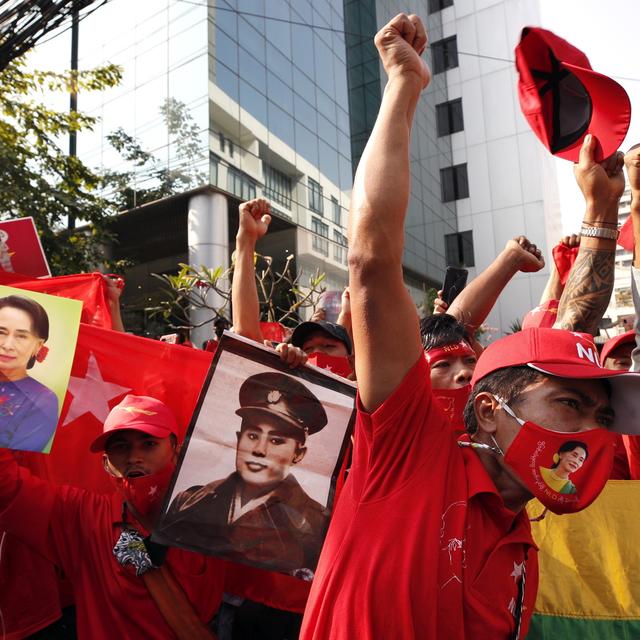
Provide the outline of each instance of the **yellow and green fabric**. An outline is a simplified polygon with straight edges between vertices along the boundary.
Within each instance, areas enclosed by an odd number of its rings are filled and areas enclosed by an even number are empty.
[[[640,481],[609,481],[601,496],[588,508],[578,514],[559,516],[549,513],[540,521],[532,523],[533,536],[540,549],[540,585],[530,629],[526,640],[566,640],[572,638],[583,640],[640,640]],[[542,505],[534,501],[528,509],[533,519],[543,511]]]

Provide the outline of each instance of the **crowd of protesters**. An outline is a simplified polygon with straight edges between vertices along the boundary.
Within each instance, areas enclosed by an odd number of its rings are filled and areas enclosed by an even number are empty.
[[[129,394],[111,410],[90,449],[98,454],[115,491],[106,495],[44,481],[19,464],[10,450],[0,449],[0,527],[72,583],[78,638],[170,639],[177,638],[347,640],[400,638],[492,640],[526,638],[539,582],[537,551],[525,505],[534,497],[555,514],[579,511],[595,500],[609,478],[640,480],[640,375],[640,355],[635,329],[606,342],[599,356],[593,338],[612,293],[618,209],[627,174],[640,244],[640,147],[596,162],[598,141],[593,133],[584,137],[575,166],[576,181],[585,199],[584,234],[565,237],[560,244],[574,252],[574,264],[562,279],[554,266],[539,307],[525,317],[524,328],[483,348],[474,336],[515,274],[536,273],[546,262],[532,239],[520,235],[509,241],[494,261],[448,305],[439,293],[432,314],[421,320],[403,281],[404,224],[410,193],[410,137],[415,108],[432,75],[422,56],[428,41],[425,27],[418,16],[399,14],[378,32],[375,43],[388,78],[376,123],[355,174],[349,218],[349,283],[336,324],[317,316],[297,326],[288,339],[274,346],[262,333],[254,258],[257,243],[270,229],[270,203],[260,198],[240,205],[232,290],[233,332],[276,350],[287,367],[299,367],[319,353],[337,374],[357,382],[356,425],[348,456],[348,476],[337,497],[311,587],[304,590],[305,614],[273,608],[271,603],[234,597],[227,584],[232,567],[222,559],[153,543],[151,536],[180,451],[177,420],[168,407],[156,398]],[[107,279],[114,330],[123,330],[119,307],[120,281]],[[528,464],[543,439],[554,456],[533,478]],[[302,419],[291,458],[282,464],[295,464],[307,437]],[[633,263],[634,302],[638,307],[639,257]],[[7,333],[0,324],[0,359],[8,348]],[[216,500],[219,484],[207,488],[207,499]],[[3,628],[1,637],[27,637]],[[190,489],[175,504],[181,501],[194,502]],[[273,403],[290,393],[283,388]]]

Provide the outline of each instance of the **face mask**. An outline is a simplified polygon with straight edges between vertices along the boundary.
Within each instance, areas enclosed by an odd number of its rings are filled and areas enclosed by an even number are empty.
[[[318,352],[310,354],[307,362],[318,367],[329,370],[333,373],[346,378],[348,376],[352,373],[352,370],[347,357],[343,356],[332,356]]]
[[[168,487],[175,469],[175,464],[171,461],[162,469],[154,474],[133,478],[111,476],[117,490],[139,515],[144,516],[151,514],[161,506],[166,491]]]
[[[438,404],[448,418],[451,424],[454,429],[464,431],[464,423],[463,416],[464,408],[471,392],[471,385],[466,385],[463,387],[452,389],[433,389],[432,392],[434,399]]]
[[[504,461],[515,473],[520,480],[545,507],[557,514],[577,512],[589,506],[602,491],[610,475],[615,449],[615,434],[603,428],[597,428],[585,431],[568,433],[554,431],[520,419],[500,398],[496,398],[504,410],[515,419],[522,427],[504,455]],[[498,453],[502,452],[494,439]]]

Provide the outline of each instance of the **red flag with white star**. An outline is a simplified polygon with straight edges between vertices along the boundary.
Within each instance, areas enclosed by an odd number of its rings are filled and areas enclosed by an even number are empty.
[[[38,473],[58,484],[69,484],[99,491],[112,491],[112,486],[103,470],[98,455],[89,453],[89,445],[102,431],[102,425],[112,407],[119,403],[126,394],[149,395],[162,401],[173,411],[180,429],[180,440],[184,436],[212,359],[211,353],[118,332],[81,324],[69,385],[50,456],[29,456],[30,466],[36,465]]]
[[[4,272],[0,269],[0,284],[42,293],[80,300],[83,304],[81,322],[110,329],[113,327],[108,303],[104,278],[101,273],[78,274],[63,276],[33,279],[20,274]]]

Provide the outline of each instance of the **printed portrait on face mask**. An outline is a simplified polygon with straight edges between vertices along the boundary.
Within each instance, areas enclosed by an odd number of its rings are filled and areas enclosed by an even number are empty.
[[[540,474],[547,485],[554,491],[561,494],[577,494],[576,488],[569,476],[573,473],[578,471],[583,465],[588,456],[588,448],[585,442],[577,441],[570,441],[560,446],[558,450],[553,457],[554,464],[550,468],[542,467],[539,468]]]

